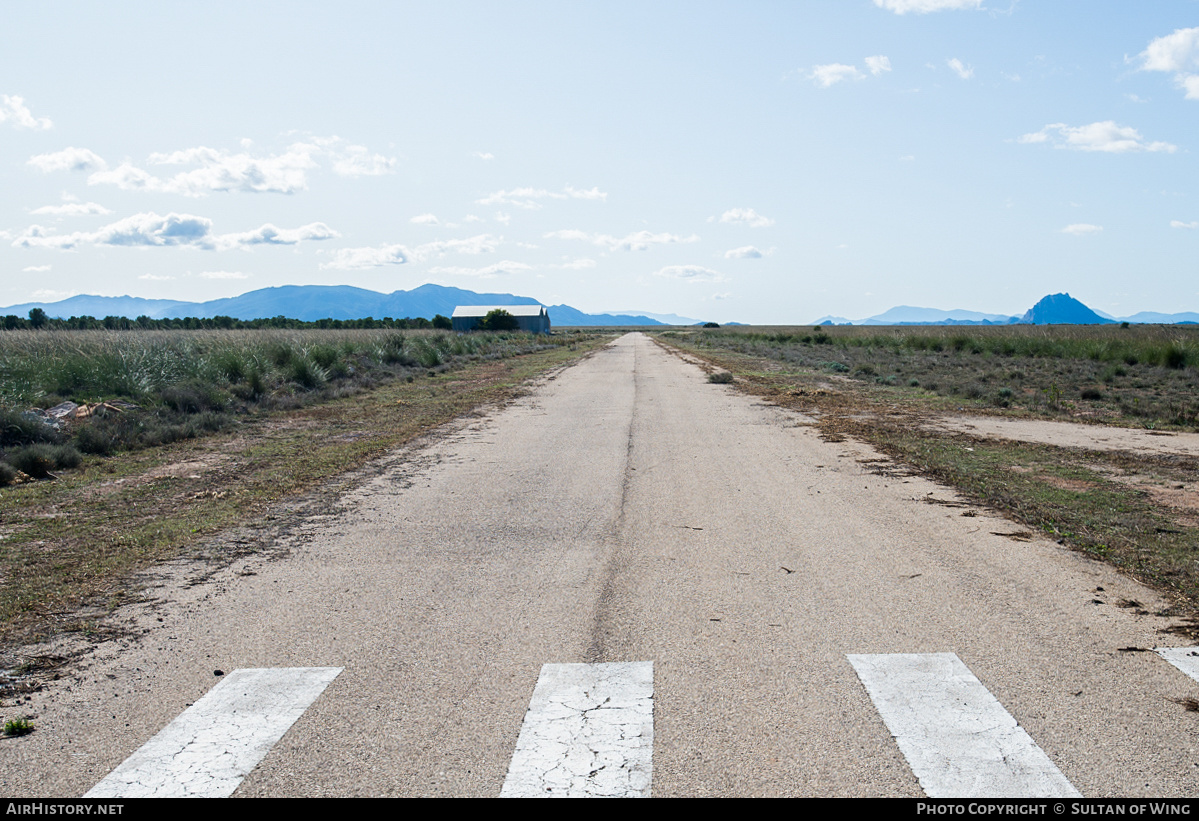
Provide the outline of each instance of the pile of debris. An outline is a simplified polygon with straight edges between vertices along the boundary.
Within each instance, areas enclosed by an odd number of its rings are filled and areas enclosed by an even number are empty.
[[[114,400],[94,403],[87,403],[79,404],[71,401],[67,401],[48,409],[31,409],[28,414],[39,417],[43,422],[56,429],[61,429],[65,422],[82,420],[95,416],[103,416],[109,413],[122,413],[132,410],[138,409],[138,405],[120,400]]]

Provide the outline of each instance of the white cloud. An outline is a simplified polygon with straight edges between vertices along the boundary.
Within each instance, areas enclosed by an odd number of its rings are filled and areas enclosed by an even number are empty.
[[[857,80],[864,79],[865,75],[854,66],[845,64],[833,63],[834,64],[817,65],[813,67],[811,72],[807,77],[824,89],[844,80]]]
[[[83,244],[139,247],[189,246],[210,250],[261,244],[288,245],[305,240],[327,239],[338,235],[322,223],[315,223],[296,229],[280,229],[268,224],[254,231],[213,236],[211,220],[193,215],[171,213],[164,217],[154,213],[141,213],[118,221],[91,232],[73,232],[69,234],[55,234],[38,225],[31,226],[13,243],[13,247],[53,247],[63,249],[72,249]]]
[[[595,260],[588,258],[580,258],[573,261],[552,266],[555,268],[570,270],[578,270],[594,268],[597,264]]]
[[[233,279],[235,280],[248,279],[249,275],[241,272],[219,271],[206,271],[199,274],[200,278],[227,280]]]
[[[160,177],[126,162],[115,169],[95,171],[88,179],[89,185],[110,184],[124,190],[138,190],[200,197],[216,192],[276,193],[291,194],[307,188],[307,174],[318,166],[318,158],[329,158],[334,173],[351,177],[391,173],[395,169],[396,159],[372,153],[364,146],[352,145],[337,137],[294,143],[279,155],[253,156],[246,152],[236,153],[200,146],[167,153],[154,153],[147,159],[149,164],[162,166],[187,165],[196,167],[173,175]]]
[[[489,152],[474,151],[472,155],[480,159],[485,160],[490,160],[494,159],[494,155]]]
[[[47,302],[56,301],[68,298],[76,295],[80,292],[73,290],[62,291],[49,289],[40,289],[35,291],[31,295],[34,301]]]
[[[11,122],[14,127],[46,130],[52,128],[52,122],[47,118],[36,118],[25,105],[22,97],[16,96],[0,95],[0,123]]]
[[[569,199],[606,200],[607,193],[599,191],[597,187],[587,190],[580,190],[567,186],[560,192],[528,187],[496,191],[484,198],[475,201],[479,205],[509,205],[529,210],[542,208],[540,200],[548,199],[563,200]]]
[[[333,165],[334,172],[342,176],[350,177],[367,176],[376,176],[393,173],[397,164],[397,159],[393,157],[386,157],[380,154],[371,154],[365,146],[353,145],[348,145],[343,148],[331,151],[334,160]]]
[[[1172,228],[1194,229],[1199,229],[1199,221],[1185,222],[1173,220],[1169,223]]]
[[[1091,224],[1073,224],[1061,229],[1061,233],[1077,236],[1093,235],[1102,232],[1103,227]]]
[[[251,231],[221,235],[215,238],[215,246],[219,249],[257,245],[293,245],[303,241],[323,240],[337,237],[341,235],[323,223],[317,222],[294,229],[280,229],[269,223]]]
[[[869,56],[865,58],[865,62],[872,75],[877,76],[881,74],[892,70],[891,64],[889,58],[883,55],[877,55],[875,56]]]
[[[613,250],[646,250],[655,245],[698,242],[700,238],[694,234],[686,237],[668,233],[654,233],[644,230],[632,233],[620,238],[610,235],[586,232],[575,229],[564,229],[543,234],[544,238],[549,238],[586,241]]]
[[[372,268],[390,264],[405,264],[411,259],[411,253],[404,246],[397,244],[375,247],[364,247],[340,249],[332,253],[333,261],[319,265],[323,269],[356,270]]]
[[[38,273],[48,272],[53,269],[51,265],[41,265],[39,266],[31,266],[23,268],[21,272]]]
[[[876,6],[901,15],[910,12],[921,14],[944,10],[969,9],[982,9],[982,0],[873,0]]]
[[[532,266],[523,263],[507,260],[485,267],[477,268],[455,267],[434,267],[429,270],[431,274],[447,274],[457,276],[467,276],[481,278],[494,278],[500,275],[505,275],[520,271],[532,270]]]
[[[191,215],[171,213],[165,217],[152,213],[142,213],[118,221],[92,232],[76,232],[62,235],[54,234],[37,225],[30,226],[23,235],[13,243],[13,247],[56,247],[62,249],[70,249],[82,244],[97,244],[119,246],[168,246],[193,245],[204,247],[211,243],[212,220]]]
[[[139,280],[156,281],[174,281],[176,278],[172,276],[152,274],[149,273],[138,276]]]
[[[1173,153],[1178,147],[1165,142],[1146,142],[1135,128],[1117,125],[1114,121],[1104,121],[1082,126],[1074,127],[1061,123],[1047,125],[1042,130],[1021,136],[1017,142],[1028,144],[1051,142],[1058,148],[1115,153],[1142,151]]]
[[[409,223],[421,225],[439,225],[440,223],[438,219],[434,214],[426,213],[411,218]]]
[[[1172,34],[1157,38],[1150,42],[1146,50],[1139,55],[1142,59],[1141,70],[1169,72],[1179,73],[1199,69],[1199,27],[1185,29],[1177,29]]]
[[[969,79],[973,77],[974,71],[973,67],[968,67],[957,58],[950,58],[945,63],[962,79]]]
[[[123,190],[140,190],[179,194],[198,198],[214,192],[240,191],[245,192],[290,194],[307,187],[307,171],[318,166],[313,158],[320,148],[312,144],[296,143],[282,154],[255,158],[246,153],[234,154],[205,147],[197,147],[164,154],[152,154],[147,161],[156,165],[195,165],[199,167],[163,179],[126,163],[113,170],[95,172],[88,179],[89,184],[112,184]]]
[[[755,210],[751,208],[737,208],[728,210],[721,215],[718,221],[725,223],[746,224],[752,227],[768,227],[774,225],[775,221],[770,218],[757,214]]]
[[[658,276],[680,279],[690,282],[722,282],[727,280],[718,272],[704,267],[693,265],[674,265],[665,267],[654,273]]]
[[[1185,29],[1177,29],[1172,34],[1154,39],[1140,56],[1143,60],[1139,70],[1170,72],[1175,74],[1174,78],[1177,85],[1184,90],[1186,99],[1199,100],[1199,68],[1199,27]]]
[[[599,191],[598,187],[586,190],[582,190],[576,189],[568,185],[565,189],[568,196],[575,199],[593,200],[606,201],[607,193]]]
[[[61,151],[33,156],[26,163],[45,173],[63,170],[83,171],[95,169],[107,169],[107,163],[92,151],[81,148],[69,147]]]
[[[743,259],[752,258],[754,259],[763,257],[763,252],[751,245],[729,250],[725,252],[724,257],[727,259]]]
[[[435,256],[441,256],[448,252],[471,254],[489,253],[494,251],[503,240],[488,234],[484,234],[463,239],[441,240],[423,244],[415,248],[411,253],[414,259],[422,260]]]
[[[31,214],[38,215],[78,216],[89,215],[106,215],[112,213],[109,209],[95,203],[68,202],[61,205],[53,205],[43,206],[33,210]]]
[[[1185,99],[1199,100],[1199,75],[1179,75],[1175,78],[1177,83],[1185,92]]]

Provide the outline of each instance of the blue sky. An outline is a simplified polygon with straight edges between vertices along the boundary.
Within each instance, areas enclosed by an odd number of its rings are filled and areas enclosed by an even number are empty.
[[[512,292],[593,312],[627,309],[766,324],[801,323],[828,314],[860,319],[899,304],[1020,314],[1044,294],[1064,291],[1112,315],[1199,310],[1199,0],[807,0],[788,2],[460,2],[100,3],[6,0],[0,38],[0,306],[88,294],[206,300],[282,284],[347,284],[387,292],[432,282],[483,291]]]

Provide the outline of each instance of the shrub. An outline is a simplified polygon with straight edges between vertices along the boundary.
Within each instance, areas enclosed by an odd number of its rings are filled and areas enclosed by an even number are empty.
[[[718,384],[729,384],[734,382],[733,374],[727,371],[718,371],[708,375],[707,380],[709,383]]]
[[[62,441],[64,435],[34,414],[12,410],[0,410],[0,447],[36,443],[54,443]]]
[[[105,426],[95,423],[85,425],[79,429],[74,438],[74,444],[81,452],[98,455],[109,455],[118,449],[118,442],[114,435]]]
[[[341,357],[338,351],[333,347],[326,345],[318,345],[312,347],[309,351],[308,356],[315,364],[324,369],[329,369],[340,362]]]
[[[36,478],[45,478],[55,470],[77,468],[83,457],[72,445],[62,445],[33,444],[9,452],[6,459],[13,467]]]
[[[316,364],[306,357],[297,357],[292,360],[288,369],[288,377],[294,382],[307,389],[313,389],[323,384],[326,378],[324,371]]]
[[[229,350],[223,352],[217,357],[215,364],[218,374],[231,383],[236,383],[245,378],[247,371],[247,365],[245,360],[237,351]]]
[[[198,380],[189,381],[167,387],[162,390],[160,395],[164,403],[178,412],[185,414],[194,414],[212,410],[222,410],[225,405],[225,399],[215,387]]]
[[[17,478],[17,470],[6,462],[0,461],[0,487],[9,485]]]
[[[478,323],[477,328],[481,330],[492,331],[514,331],[519,329],[519,321],[507,311],[503,309],[498,308],[491,311]]]

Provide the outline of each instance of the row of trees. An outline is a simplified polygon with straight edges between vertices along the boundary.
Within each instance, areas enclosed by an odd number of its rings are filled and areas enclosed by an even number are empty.
[[[242,320],[227,316],[154,319],[144,315],[131,319],[121,316],[108,316],[101,319],[90,316],[73,316],[67,319],[49,317],[42,308],[33,308],[25,318],[10,314],[2,318],[3,330],[53,329],[64,330],[106,329],[111,330],[161,330],[184,329],[190,330],[271,328],[276,329],[446,329],[452,329],[452,320],[439,314],[430,319],[420,318],[395,319],[388,317],[377,319],[371,317],[349,320],[325,319],[306,321],[281,316],[249,320]]]

